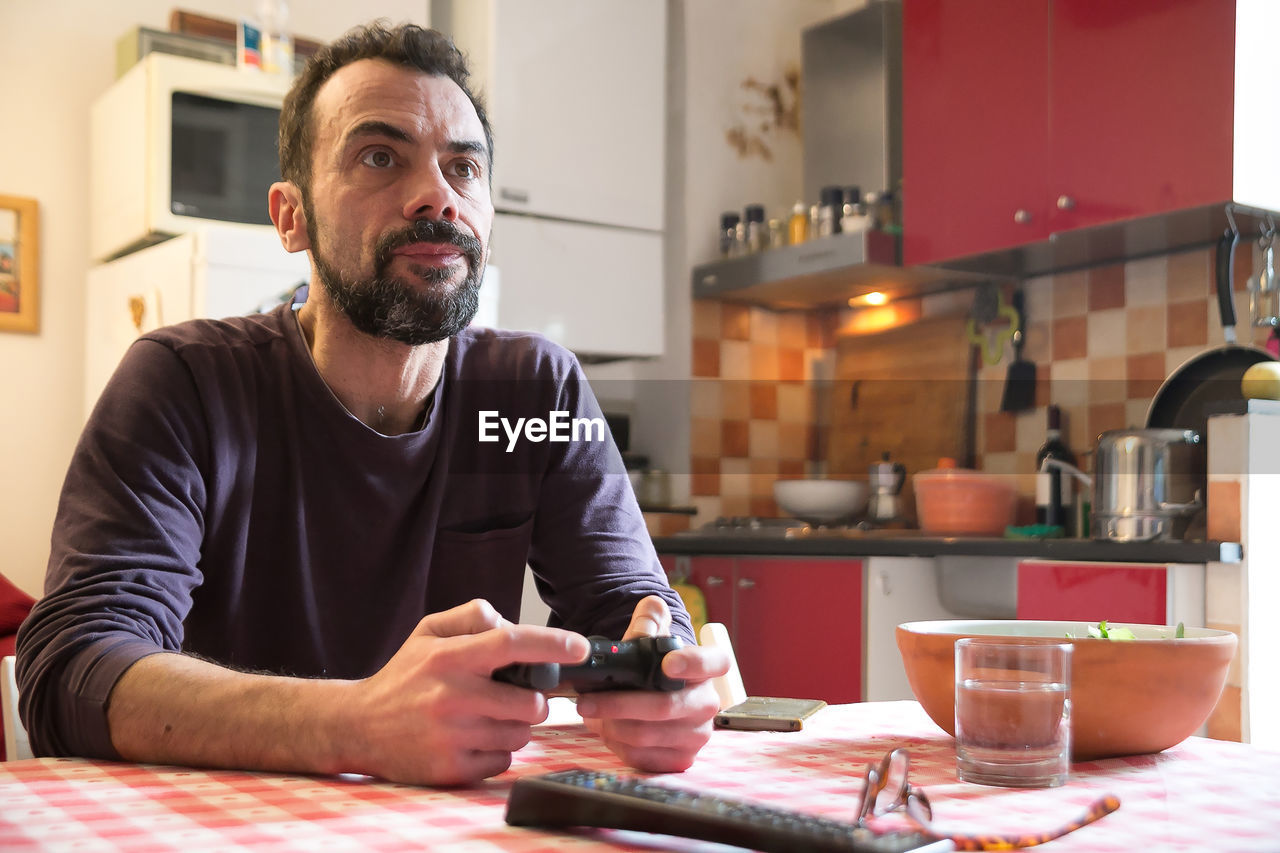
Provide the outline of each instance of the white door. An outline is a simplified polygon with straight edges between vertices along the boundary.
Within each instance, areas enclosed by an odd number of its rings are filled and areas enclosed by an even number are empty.
[[[873,557],[866,560],[864,573],[865,631],[864,701],[884,701],[914,698],[896,642],[896,626],[904,622],[956,618],[939,600],[935,561],[930,558]]]

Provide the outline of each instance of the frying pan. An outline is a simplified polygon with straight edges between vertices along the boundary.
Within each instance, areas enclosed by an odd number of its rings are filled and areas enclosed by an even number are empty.
[[[1207,439],[1207,408],[1216,404],[1243,399],[1241,379],[1248,368],[1260,362],[1275,360],[1267,350],[1236,344],[1235,323],[1236,317],[1232,293],[1234,251],[1240,235],[1233,229],[1228,229],[1218,241],[1215,260],[1215,282],[1221,319],[1227,343],[1198,354],[1186,361],[1165,379],[1153,398],[1148,410],[1146,427],[1192,429]]]

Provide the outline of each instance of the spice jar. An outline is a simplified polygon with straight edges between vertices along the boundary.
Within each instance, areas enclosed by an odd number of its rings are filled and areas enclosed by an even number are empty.
[[[746,205],[744,213],[746,244],[747,251],[751,253],[762,251],[768,246],[768,237],[764,207],[758,204]]]
[[[788,225],[788,238],[791,245],[803,243],[809,238],[809,216],[803,201],[796,201]]]
[[[738,236],[737,231],[740,220],[739,214],[735,212],[726,212],[721,214],[719,237],[719,251],[722,258],[734,257],[741,253],[738,246]]]
[[[830,236],[840,232],[840,225],[839,220],[842,212],[844,193],[843,188],[836,186],[829,186],[821,188],[820,195],[817,234],[820,237]]]

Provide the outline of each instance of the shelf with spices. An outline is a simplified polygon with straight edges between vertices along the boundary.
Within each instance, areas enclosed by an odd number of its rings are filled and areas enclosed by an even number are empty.
[[[808,241],[696,265],[692,272],[692,296],[697,299],[717,299],[763,305],[778,309],[803,309],[826,305],[845,305],[850,299],[877,291],[899,296],[912,296],[972,285],[989,277],[927,267],[904,267],[899,264],[900,238],[889,232],[870,229],[852,233],[840,233]]]

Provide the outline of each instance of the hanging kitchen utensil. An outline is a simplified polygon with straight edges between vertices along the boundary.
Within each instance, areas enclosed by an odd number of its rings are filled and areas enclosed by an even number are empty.
[[[1263,233],[1259,241],[1262,252],[1262,268],[1257,276],[1249,278],[1248,285],[1252,323],[1256,327],[1269,327],[1273,329],[1280,324],[1280,281],[1277,277],[1274,256],[1274,245],[1275,235],[1274,228],[1264,225]]]
[[[1235,328],[1236,317],[1232,292],[1234,250],[1239,237],[1235,229],[1228,229],[1220,239],[1216,249],[1215,275],[1219,309],[1226,343],[1193,356],[1168,376],[1156,393],[1148,409],[1146,427],[1151,428],[1170,428],[1193,429],[1206,439],[1207,406],[1244,399],[1239,383],[1245,371],[1255,363],[1274,360],[1269,352],[1255,347],[1238,345]]]
[[[1148,409],[1146,425],[1147,429],[1180,429],[1194,431],[1201,437],[1191,471],[1198,488],[1204,489],[1205,481],[1208,407],[1244,399],[1240,381],[1248,367],[1261,362],[1274,360],[1271,354],[1259,348],[1237,344],[1235,328],[1236,316],[1232,292],[1235,248],[1240,235],[1232,226],[1218,241],[1215,259],[1215,284],[1226,343],[1193,356],[1169,375],[1157,391]]]
[[[1006,412],[1019,412],[1033,408],[1035,404],[1036,378],[1036,367],[1033,362],[1023,359],[1022,355],[1027,327],[1023,292],[1020,288],[1012,296],[1012,308],[1016,316],[1011,337],[1014,359],[1008,367],[1000,410]]]
[[[967,334],[970,342],[980,347],[986,364],[997,365],[1003,356],[1005,343],[1011,338],[1017,323],[1017,315],[1012,306],[1004,302],[1003,294],[997,286],[992,284],[984,284],[977,289],[967,325]],[[1008,325],[993,334],[987,327],[1000,318],[1004,318]]]

